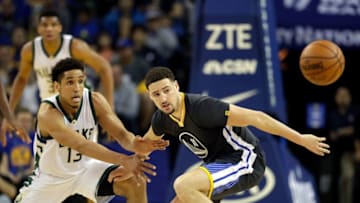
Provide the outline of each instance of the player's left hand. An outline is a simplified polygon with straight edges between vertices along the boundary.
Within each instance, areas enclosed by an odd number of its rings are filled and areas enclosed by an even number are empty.
[[[141,184],[142,182],[146,182],[151,183],[151,179],[145,174],[153,175],[151,176],[156,176],[156,171],[155,173],[156,166],[146,161],[150,158],[145,156],[134,154],[132,155],[126,156],[126,160],[123,163],[123,165],[121,165],[114,170],[109,174],[108,179],[109,182],[118,181],[123,181],[128,179],[134,176],[135,180],[137,184]]]
[[[147,182],[149,182],[143,177],[146,175],[137,177],[132,173],[129,173],[127,169],[126,170],[123,166],[119,166],[119,167],[112,171],[110,173],[107,179],[109,183],[111,183],[125,181],[131,178],[134,178],[135,183],[136,181],[137,186],[141,186],[139,185],[144,184]]]
[[[162,139],[156,140],[144,139],[144,138],[140,136],[136,136],[133,141],[133,149],[135,153],[143,155],[147,155],[151,153],[152,151],[157,150],[165,150],[169,145],[170,144],[168,140],[164,140]]]
[[[329,151],[330,146],[329,145],[325,143],[326,139],[325,137],[318,137],[311,134],[303,134],[302,137],[303,146],[309,150],[310,151],[318,155],[323,156],[330,153],[330,149]]]

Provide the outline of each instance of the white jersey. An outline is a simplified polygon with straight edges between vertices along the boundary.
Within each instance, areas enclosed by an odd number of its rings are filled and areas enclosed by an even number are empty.
[[[44,47],[42,37],[36,37],[33,42],[33,68],[36,73],[38,85],[40,92],[40,97],[43,99],[55,95],[56,93],[54,89],[52,80],[51,75],[52,69],[57,62],[65,58],[71,57],[71,47],[72,35],[61,35],[61,43],[59,48],[53,56],[49,56]]]
[[[91,158],[83,155],[69,147],[63,146],[56,141],[55,139],[42,137],[40,133],[40,129],[37,127],[34,141],[35,161],[36,173],[45,173],[53,176],[66,178],[67,177],[71,177],[79,175],[87,168],[90,162]],[[83,135],[87,139],[96,142],[98,135],[98,126],[91,98],[91,91],[85,88],[84,87],[82,103],[77,113],[74,120],[69,119],[61,106],[59,102],[59,96],[57,95],[44,99],[43,102],[49,103],[63,114],[65,125]]]

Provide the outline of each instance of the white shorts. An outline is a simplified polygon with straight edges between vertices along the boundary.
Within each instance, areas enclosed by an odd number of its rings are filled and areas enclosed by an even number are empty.
[[[82,172],[77,175],[66,178],[62,178],[42,173],[37,176],[32,176],[30,181],[28,185],[21,188],[20,192],[15,201],[17,203],[50,203],[60,203],[66,199],[67,197],[77,193],[82,195],[95,202],[100,202],[102,203],[110,201],[114,196],[103,196],[101,197],[97,196],[97,193],[100,181],[103,178],[108,178],[102,176],[106,169],[113,165],[111,164],[96,160],[91,160],[88,166]]]

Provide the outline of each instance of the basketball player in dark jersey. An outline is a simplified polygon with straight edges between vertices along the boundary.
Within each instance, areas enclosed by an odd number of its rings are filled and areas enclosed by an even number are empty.
[[[267,133],[283,137],[299,145],[320,156],[330,153],[328,144],[324,142],[325,138],[315,136],[311,134],[301,134],[262,112],[249,109],[226,103],[211,97],[193,94],[186,94],[179,91],[179,86],[170,69],[162,67],[155,67],[148,72],[145,79],[147,89],[150,97],[158,109],[153,115],[151,127],[144,137],[150,139],[160,139],[165,134],[176,137],[196,155],[204,161],[200,167],[184,173],[175,180],[174,185],[176,196],[171,203],[200,203],[217,202],[227,196],[250,188],[258,184],[263,176],[265,169],[264,155],[258,140],[246,126],[253,126]]]

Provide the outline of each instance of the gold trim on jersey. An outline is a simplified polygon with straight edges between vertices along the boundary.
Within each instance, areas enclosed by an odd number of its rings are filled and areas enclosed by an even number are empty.
[[[224,115],[228,117],[230,114],[230,110],[226,110],[224,114],[226,114]]]
[[[179,120],[175,117],[173,115],[169,114],[169,116],[173,121],[177,123],[179,127],[184,127],[185,113],[186,112],[185,109],[186,108],[185,105],[185,94],[182,92],[180,92],[181,100],[181,111],[180,120]]]
[[[199,168],[203,170],[206,174],[208,177],[210,184],[210,186],[208,194],[207,194],[210,199],[214,188],[214,184],[213,179],[210,172],[209,172],[207,168],[200,166]]]

